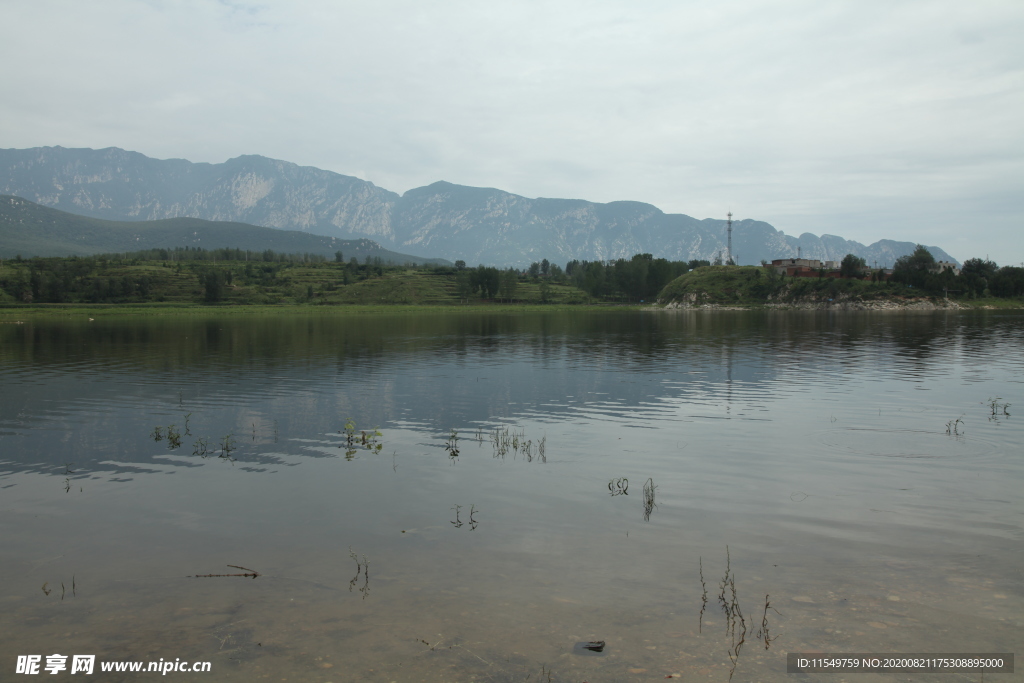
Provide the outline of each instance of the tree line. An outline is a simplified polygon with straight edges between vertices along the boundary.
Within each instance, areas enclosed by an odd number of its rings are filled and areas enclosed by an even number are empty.
[[[664,286],[677,277],[698,266],[711,265],[708,261],[671,261],[648,254],[636,254],[632,258],[603,261],[571,260],[563,268],[545,259],[533,263],[526,269],[508,268],[504,269],[488,266],[467,267],[464,261],[456,261],[454,271],[459,298],[465,300],[476,297],[504,301],[515,301],[520,282],[538,282],[542,301],[546,301],[552,284],[573,286],[600,300],[632,302],[653,301]]]
[[[207,249],[185,247],[172,250],[156,249],[81,257],[36,257],[28,259],[18,257],[6,261],[7,268],[0,269],[0,290],[18,303],[118,303],[162,301],[174,278],[197,285],[199,299],[211,303],[222,301],[227,288],[238,284],[267,288],[280,285],[285,273],[295,267],[330,268],[339,275],[339,284],[345,285],[375,276],[381,276],[389,266],[378,257],[366,257],[362,264],[353,256],[348,262],[331,264],[322,256],[314,254],[288,254],[269,251],[247,253],[237,249]],[[340,262],[344,254],[336,252],[336,262]],[[327,285],[329,289],[335,286],[332,282]]]
[[[917,245],[912,253],[898,258],[891,271],[869,268],[863,258],[848,254],[842,260],[839,271],[840,278],[867,280],[895,291],[913,289],[925,295],[967,299],[995,297],[1008,298],[1024,296],[1024,267],[1010,266],[999,267],[995,262],[986,259],[972,258],[964,262],[957,273],[949,266],[941,267],[927,248],[922,245]],[[768,277],[758,286],[768,294],[776,294],[785,283],[786,278],[775,273],[774,269],[767,267]],[[826,272],[823,268],[819,273],[820,278],[825,278]]]
[[[995,262],[986,259],[976,258],[969,259],[962,264],[958,275],[948,268],[937,271],[935,257],[923,246],[918,244],[913,253],[899,258],[894,266],[891,281],[904,284],[933,295],[950,293],[963,298],[994,297],[1006,298],[1024,295],[1024,267],[1008,266],[999,267]]]

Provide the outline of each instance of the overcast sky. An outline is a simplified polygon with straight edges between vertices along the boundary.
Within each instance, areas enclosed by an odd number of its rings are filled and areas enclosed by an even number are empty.
[[[398,193],[439,180],[504,189],[521,195],[649,202],[670,213],[762,219],[789,234],[832,233],[865,243],[885,238],[935,244],[959,259],[988,255],[1002,265],[1024,261],[1024,2],[757,0],[698,2],[526,2],[272,0],[256,3],[207,0],[0,0],[0,147],[122,147],[154,157],[219,162],[243,154],[258,154],[357,176]]]

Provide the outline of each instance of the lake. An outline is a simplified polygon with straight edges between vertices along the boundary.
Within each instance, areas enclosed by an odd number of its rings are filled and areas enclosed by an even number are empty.
[[[0,648],[3,670],[13,672],[20,655],[96,655],[96,680],[151,680],[153,674],[100,673],[101,662],[210,662],[212,674],[171,672],[168,679],[234,681],[651,681],[673,676],[704,681],[786,681],[786,652],[907,653],[1020,652],[1024,630],[1024,315],[993,312],[835,313],[821,312],[580,310],[545,313],[340,313],[308,313],[39,318],[0,323]],[[878,674],[870,680],[935,680],[932,674]],[[943,680],[978,681],[979,674],[947,674]],[[600,653],[577,644],[604,640]]]

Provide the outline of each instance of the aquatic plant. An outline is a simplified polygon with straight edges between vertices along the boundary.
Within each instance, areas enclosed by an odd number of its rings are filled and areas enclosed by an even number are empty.
[[[963,425],[964,423],[962,419],[963,415],[960,417],[953,421],[946,422],[946,431],[947,435],[959,435],[963,432],[960,431],[960,425]]]
[[[731,682],[737,664],[741,649],[744,643],[747,630],[745,619],[739,605],[735,583],[735,577],[731,571],[731,559],[728,546],[726,546],[727,554],[727,562],[726,569],[720,584],[719,602],[726,617],[726,633],[731,637],[731,645],[728,651],[728,655],[732,665],[729,678]],[[737,622],[741,628],[737,637]]]
[[[649,521],[653,508],[657,507],[655,500],[655,491],[657,487],[653,483],[653,479],[649,478],[643,487],[644,503],[644,521]]]
[[[174,424],[167,426],[167,434],[168,448],[172,450],[179,448],[181,445],[181,434],[176,429]]]
[[[535,444],[532,439],[527,439],[523,428],[518,429],[505,427],[497,427],[490,434],[490,438],[494,451],[494,458],[504,458],[511,451],[515,457],[521,453],[528,461],[532,463]],[[542,461],[546,462],[544,451],[546,436],[536,446],[538,455]]]
[[[156,426],[152,432],[151,436],[154,440],[158,442],[164,440],[163,427],[161,426]]]
[[[702,558],[699,557],[699,575],[702,588],[702,604],[699,615],[699,627],[698,632],[702,633],[702,619],[707,607],[707,590],[705,580],[703,576],[702,565]]]
[[[776,613],[782,615],[775,608],[771,606],[768,593],[765,598],[765,604],[761,626],[756,637],[764,642],[765,650],[769,649],[772,642],[778,638],[778,636],[771,637],[767,615],[769,608]]]
[[[360,430],[358,437],[355,421],[349,417],[340,433],[345,434],[346,458],[351,460],[355,449],[362,448],[380,453],[384,445],[377,440],[383,436],[377,427],[370,431]],[[275,441],[276,439],[276,422],[275,424]]]
[[[994,398],[989,398],[988,403],[991,412],[989,419],[991,421],[997,421],[1001,417],[1009,417],[1008,408],[1012,405],[1006,402],[999,403],[1002,399],[998,397]]]
[[[365,600],[369,592],[368,579],[368,557],[363,553],[361,562],[359,556],[352,549],[349,545],[349,553],[352,560],[356,562],[357,567],[357,571],[353,578],[349,581],[349,591],[351,592],[356,585],[361,574],[364,579],[364,585],[358,589],[362,595],[362,599]]]
[[[452,427],[445,448],[450,458],[458,457],[460,453],[458,446],[458,432]]]
[[[609,481],[608,488],[611,496],[624,495],[628,495],[628,478],[614,478]]]

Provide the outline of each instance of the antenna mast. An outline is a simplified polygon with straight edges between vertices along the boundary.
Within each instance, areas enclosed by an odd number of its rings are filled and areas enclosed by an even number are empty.
[[[733,260],[732,251],[732,214],[730,210],[727,215],[728,218],[727,223],[727,254],[726,265],[730,264]]]

